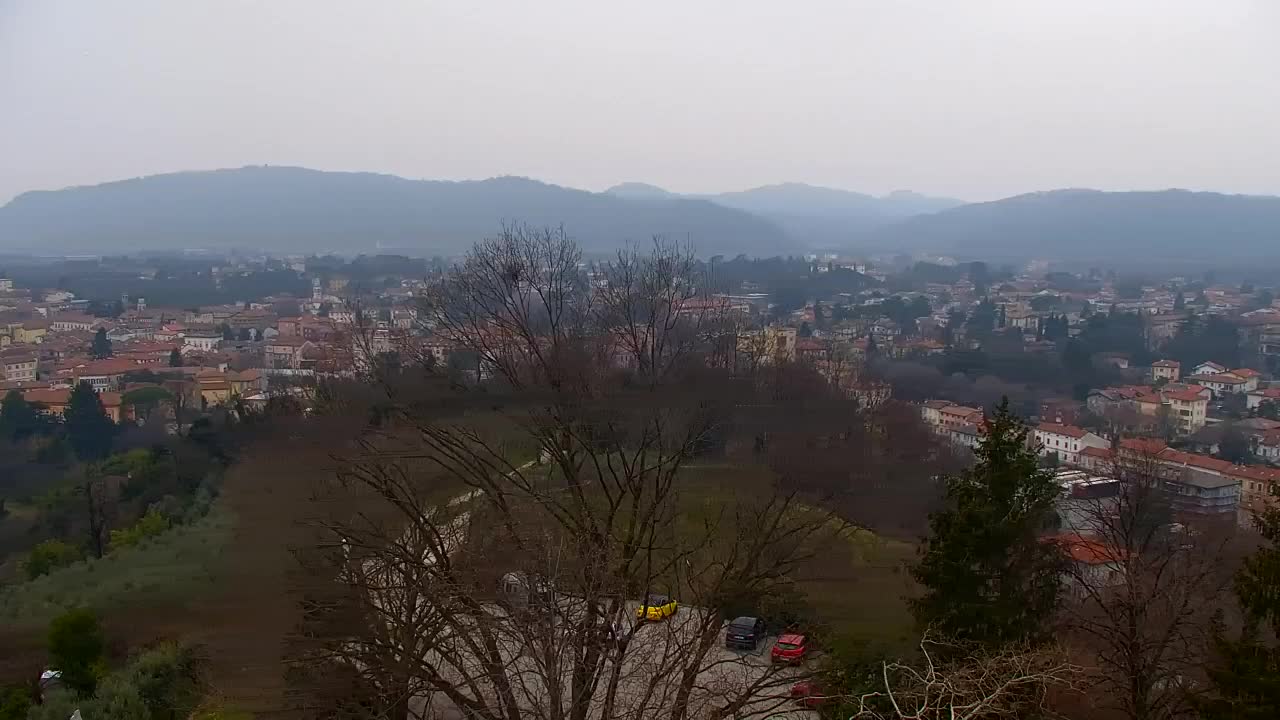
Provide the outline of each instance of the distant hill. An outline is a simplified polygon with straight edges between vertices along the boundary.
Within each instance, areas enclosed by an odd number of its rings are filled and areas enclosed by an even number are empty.
[[[681,196],[654,185],[638,182],[624,182],[609,188],[603,192],[614,196],[631,199],[677,199]]]
[[[655,234],[690,240],[700,254],[780,254],[794,249],[781,229],[766,219],[700,199],[631,197],[570,189],[522,178],[507,177],[465,182],[422,181],[377,174],[328,172],[286,167],[249,167],[237,169],[166,174],[85,187],[24,193],[0,209],[0,250],[99,253],[166,248],[257,248],[275,251],[365,251],[379,246],[443,253],[457,252],[496,232],[503,221],[522,221],[540,225],[564,225],[587,251],[607,251],[630,241],[646,241]]]
[[[964,203],[958,200],[925,196],[909,191],[899,191],[883,197],[799,183],[785,183],[763,186],[747,190],[708,195],[678,195],[649,184],[632,182],[618,185],[605,191],[620,197],[670,198],[694,197],[708,200],[722,206],[748,212],[769,219],[783,228],[794,241],[809,247],[844,245],[861,238],[866,232],[886,226],[904,218],[956,207]]]
[[[870,234],[863,245],[878,248],[927,250],[973,258],[1018,260],[1035,257],[1095,262],[1144,260],[1151,261],[1230,263],[1280,259],[1280,198],[1171,190],[1151,192],[1106,192],[1091,190],[1059,190],[1021,195],[992,202],[972,204],[904,220]]]

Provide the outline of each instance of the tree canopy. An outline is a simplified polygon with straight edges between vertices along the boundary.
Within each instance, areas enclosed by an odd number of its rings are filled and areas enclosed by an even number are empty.
[[[80,382],[72,391],[64,417],[69,441],[78,458],[84,461],[92,461],[102,459],[109,454],[115,429],[114,424],[106,412],[96,391],[87,382]]]
[[[1050,471],[1039,469],[1036,455],[1027,445],[1028,427],[1009,410],[1007,398],[985,423],[985,434],[976,451],[975,465],[945,480],[945,509],[930,517],[931,534],[911,575],[926,588],[923,595],[909,602],[918,623],[956,641],[991,646],[1042,640],[1058,603],[1062,557],[1058,548],[1039,537],[1052,516],[1059,488]]]

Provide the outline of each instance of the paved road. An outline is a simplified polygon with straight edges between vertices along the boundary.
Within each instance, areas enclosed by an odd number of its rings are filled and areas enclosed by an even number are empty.
[[[619,623],[630,637],[621,656],[610,659],[603,674],[605,679],[593,697],[596,719],[602,707],[607,679],[620,661],[618,692],[612,720],[661,718],[674,703],[681,669],[692,665],[692,653],[707,619],[706,610],[682,606],[675,616],[664,621],[633,624],[638,601],[626,603]],[[754,686],[753,701],[735,717],[741,720],[775,718],[790,720],[814,720],[818,713],[798,707],[788,699],[789,688],[805,672],[800,668],[773,666],[769,661],[769,651],[777,638],[769,637],[752,653],[725,649],[723,625],[707,655],[698,663],[698,673],[689,703],[694,708],[721,707]],[[574,639],[553,640],[534,651],[527,644],[518,621],[499,605],[486,607],[485,622],[496,628],[501,641],[500,652],[519,704],[529,708],[530,718],[543,716],[535,709],[549,706],[548,678],[560,673],[564,695],[569,693],[568,661],[560,671],[547,669],[548,646],[557,657],[571,657],[578,644]],[[470,512],[465,506],[480,497],[482,491],[472,490],[450,499],[440,510],[458,512],[442,527],[446,553],[465,541]],[[410,707],[419,717],[437,720],[463,720],[463,713],[453,702],[439,693],[415,698]],[[463,658],[457,668],[435,659],[455,679],[484,676],[477,661],[466,661],[467,653],[455,649],[454,658]],[[573,600],[561,598],[560,614],[571,617]],[[487,681],[480,683],[482,693],[491,691]],[[531,461],[516,469],[521,472],[535,464]],[[694,712],[694,719],[708,714]]]

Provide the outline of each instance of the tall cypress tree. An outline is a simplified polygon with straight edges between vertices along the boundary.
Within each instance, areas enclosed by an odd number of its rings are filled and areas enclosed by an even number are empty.
[[[100,460],[109,454],[115,428],[114,424],[106,413],[98,395],[88,383],[80,382],[71,393],[64,416],[68,438],[78,458],[83,461]]]
[[[1012,642],[1042,641],[1060,600],[1060,577],[1064,559],[1057,545],[1043,541],[1040,535],[1050,521],[1060,489],[1051,472],[1039,468],[1035,452],[1028,445],[1028,427],[1009,411],[1007,397],[985,423],[985,434],[976,451],[976,464],[946,480],[944,509],[930,517],[931,534],[911,575],[925,588],[921,597],[910,600],[911,609],[919,625],[960,643],[997,647]]]
[[[1212,691],[1198,702],[1203,719],[1260,720],[1280,717],[1280,649],[1275,638],[1280,637],[1280,509],[1271,508],[1257,518],[1255,523],[1267,544],[1246,560],[1236,576],[1234,589],[1245,615],[1244,625],[1237,638],[1228,638],[1222,627],[1216,628],[1214,640],[1219,662],[1209,670]]]
[[[99,328],[95,334],[92,341],[91,350],[92,354],[95,359],[103,359],[113,356],[113,351],[112,344],[108,338],[105,329]]]

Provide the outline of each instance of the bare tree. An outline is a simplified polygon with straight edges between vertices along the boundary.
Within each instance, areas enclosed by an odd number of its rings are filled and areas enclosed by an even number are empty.
[[[942,664],[935,658],[937,645],[927,637],[919,644],[923,663],[918,667],[900,662],[882,663],[881,678],[883,689],[858,697],[858,710],[854,717],[872,720],[975,720],[979,718],[1022,718],[1046,713],[1051,690],[1073,688],[1081,672],[1080,668],[1068,662],[1061,650],[1052,647],[1014,648],[968,656]]]
[[[1136,720],[1163,720],[1187,715],[1187,686],[1198,676],[1204,659],[1210,623],[1230,580],[1222,566],[1225,537],[1220,526],[1175,517],[1164,483],[1168,472],[1154,456],[1124,451],[1115,462],[1111,472],[1115,493],[1101,497],[1074,500],[1067,524],[1073,533],[1063,538],[1064,548],[1073,558],[1069,573],[1069,625],[1095,655],[1097,666],[1089,673],[1100,703]]]
[[[106,552],[110,529],[116,517],[119,491],[119,478],[104,475],[95,467],[90,466],[84,470],[77,489],[85,501],[86,521],[89,548],[97,558],[102,558]]]
[[[312,613],[337,622],[333,632],[317,634],[302,660],[340,665],[359,675],[381,714],[402,719],[441,712],[495,720],[738,716],[781,706],[796,670],[754,663],[722,649],[725,614],[766,606],[793,591],[795,570],[826,544],[839,542],[850,526],[775,464],[784,454],[737,452],[757,433],[786,437],[777,386],[730,374],[709,360],[719,332],[714,304],[691,305],[702,287],[689,253],[658,241],[649,255],[626,251],[588,278],[577,249],[562,232],[515,227],[480,245],[434,291],[422,314],[430,332],[479,355],[492,380],[480,388],[437,386],[430,398],[412,396],[387,382],[386,421],[360,438],[325,489],[328,497],[311,558],[330,567],[337,586]],[[661,623],[645,622],[659,595],[678,600],[682,608]],[[857,408],[845,401],[844,416],[852,422]]]

